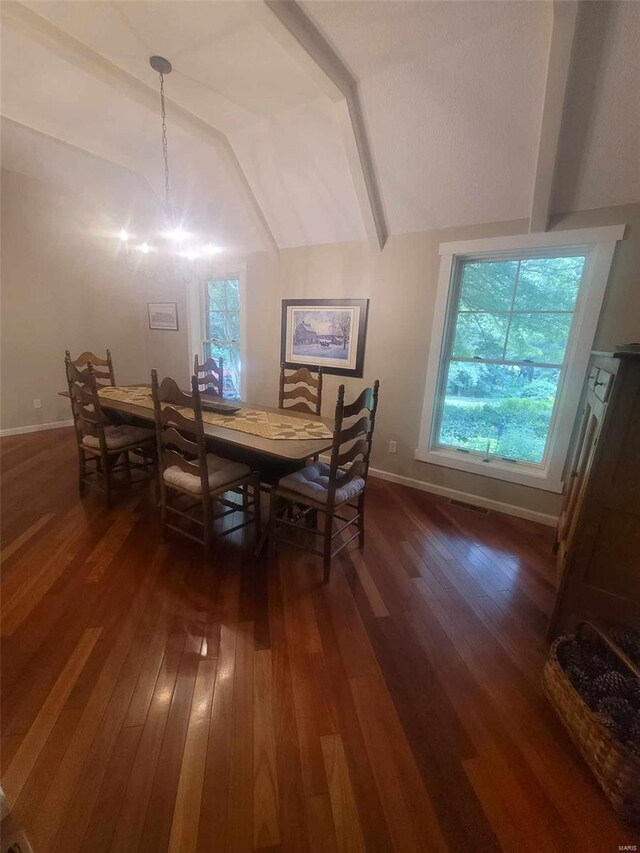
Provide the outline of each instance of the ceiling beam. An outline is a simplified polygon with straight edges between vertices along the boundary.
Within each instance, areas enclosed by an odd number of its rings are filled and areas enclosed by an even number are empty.
[[[575,38],[578,7],[578,0],[553,0],[553,19],[549,50],[541,126],[529,228],[530,233],[546,231],[548,228],[555,170],[574,42]]]
[[[334,104],[360,209],[368,239],[373,248],[382,250],[388,237],[388,230],[366,129],[356,80],[332,47],[299,5],[293,0],[264,0],[264,2],[247,4],[257,19],[262,23],[275,39],[316,83]]]
[[[131,75],[52,23],[15,0],[2,3],[3,19],[62,58],[156,114],[158,113],[158,92]],[[238,197],[244,206],[268,251],[278,253],[278,246],[272,232],[226,135],[171,100],[166,99],[166,111],[170,120],[190,134],[216,149],[233,183]]]

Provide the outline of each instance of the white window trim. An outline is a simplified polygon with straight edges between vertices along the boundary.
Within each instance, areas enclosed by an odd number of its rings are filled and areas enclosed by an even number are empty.
[[[416,460],[475,473],[480,475],[554,492],[563,491],[563,471],[601,307],[617,241],[623,238],[625,225],[445,243],[439,245],[441,260],[430,342],[418,447],[414,454]],[[443,354],[444,333],[455,258],[503,252],[544,249],[555,247],[587,247],[589,251],[567,348],[567,356],[559,387],[561,401],[550,430],[548,450],[543,467],[492,459],[490,464],[449,449],[432,447],[432,432],[439,376]]]
[[[236,264],[214,265],[206,276],[199,276],[189,283],[187,296],[188,300],[187,322],[189,346],[189,377],[193,372],[194,357],[198,353],[198,358],[202,360],[202,343],[205,338],[206,327],[205,316],[205,300],[204,287],[208,281],[225,278],[238,278],[240,283],[240,344],[242,369],[241,374],[241,399],[246,401],[247,373],[247,315],[246,292],[246,263]]]

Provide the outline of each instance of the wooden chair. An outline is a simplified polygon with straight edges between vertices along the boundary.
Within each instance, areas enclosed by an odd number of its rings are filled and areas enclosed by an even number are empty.
[[[185,394],[171,377],[165,377],[160,384],[155,368],[152,372],[152,395],[154,406],[159,464],[163,539],[168,527],[203,545],[207,553],[210,549],[215,521],[236,512],[242,512],[246,518],[243,522],[221,532],[223,536],[254,522],[257,540],[260,532],[260,476],[244,464],[228,460],[206,452],[206,447],[200,395],[197,376],[192,376],[192,395]],[[176,524],[180,518],[202,532],[200,537]],[[226,498],[225,494],[232,491],[242,494],[242,504]],[[182,412],[183,408],[192,409],[193,417],[188,417]],[[214,514],[216,504],[223,508],[221,512]],[[253,494],[248,493],[251,485]]]
[[[113,489],[132,484],[132,471],[143,471],[145,482],[155,474],[155,436],[153,430],[126,424],[113,425],[101,409],[99,390],[92,363],[88,361],[79,379],[73,377],[73,371],[79,372],[73,362],[67,374],[78,449],[79,469],[79,495],[84,496],[86,486],[92,487],[103,493],[109,507]],[[135,453],[135,459],[130,457],[129,453]],[[122,472],[125,478],[117,477]]]
[[[71,359],[70,350],[65,350],[65,364],[67,372],[67,379],[71,375],[74,381],[83,382],[87,383],[88,377],[87,367],[90,363],[93,368],[93,374],[99,387],[105,385],[115,386],[116,384],[111,354],[110,350],[106,349],[106,359],[101,358],[93,353],[85,351],[75,359]]]
[[[344,384],[339,387],[330,463],[317,462],[283,478],[272,490],[269,528],[270,544],[273,554],[278,541],[284,541],[323,557],[324,581],[329,581],[331,559],[358,536],[360,549],[364,546],[364,519],[366,486],[379,392],[379,381],[375,380],[373,388],[366,388],[352,404],[344,405]],[[322,536],[322,548],[311,547],[283,536],[282,531],[287,528],[296,528],[304,532],[303,539],[313,536]],[[315,529],[315,521],[318,512],[324,513],[325,519],[323,532]],[[353,524],[358,528],[346,540],[341,535]],[[358,417],[346,428],[343,421]],[[334,532],[334,519],[343,522]],[[354,515],[344,515],[341,511],[356,510]],[[340,543],[334,548],[334,541],[337,537]]]
[[[319,368],[315,378],[307,368],[300,368],[287,375],[284,362],[282,363],[280,372],[279,399],[278,408],[283,409],[289,409],[314,415],[320,415],[322,400],[322,385],[323,381],[322,368]],[[297,401],[289,404],[289,400]]]
[[[197,380],[198,388],[200,392],[216,395],[220,397],[224,397],[224,380],[223,359],[221,356],[217,361],[212,358],[206,359],[204,363],[199,364],[197,353],[194,358],[194,374]]]

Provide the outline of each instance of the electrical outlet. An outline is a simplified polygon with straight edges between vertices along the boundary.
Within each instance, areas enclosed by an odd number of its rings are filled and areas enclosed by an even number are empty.
[[[395,454],[397,451],[397,442],[395,441],[389,441],[389,453],[391,453]]]
[[[36,409],[40,409],[42,406],[41,400],[39,399],[33,399],[33,408]]]

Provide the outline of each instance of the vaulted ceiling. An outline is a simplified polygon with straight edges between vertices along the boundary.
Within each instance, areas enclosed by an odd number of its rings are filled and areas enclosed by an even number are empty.
[[[136,216],[152,216],[164,188],[156,75],[147,63],[151,53],[169,57],[175,69],[166,81],[171,168],[176,204],[191,227],[234,252],[368,238],[382,244],[386,235],[529,216],[540,169],[541,131],[550,89],[547,79],[555,10],[551,2],[362,2],[313,0],[299,4],[249,2],[41,0],[3,3],[2,64],[3,166],[95,195],[121,227],[136,205]],[[546,168],[555,173],[550,208],[558,212],[640,201],[640,2],[587,2],[579,10],[554,156]]]

